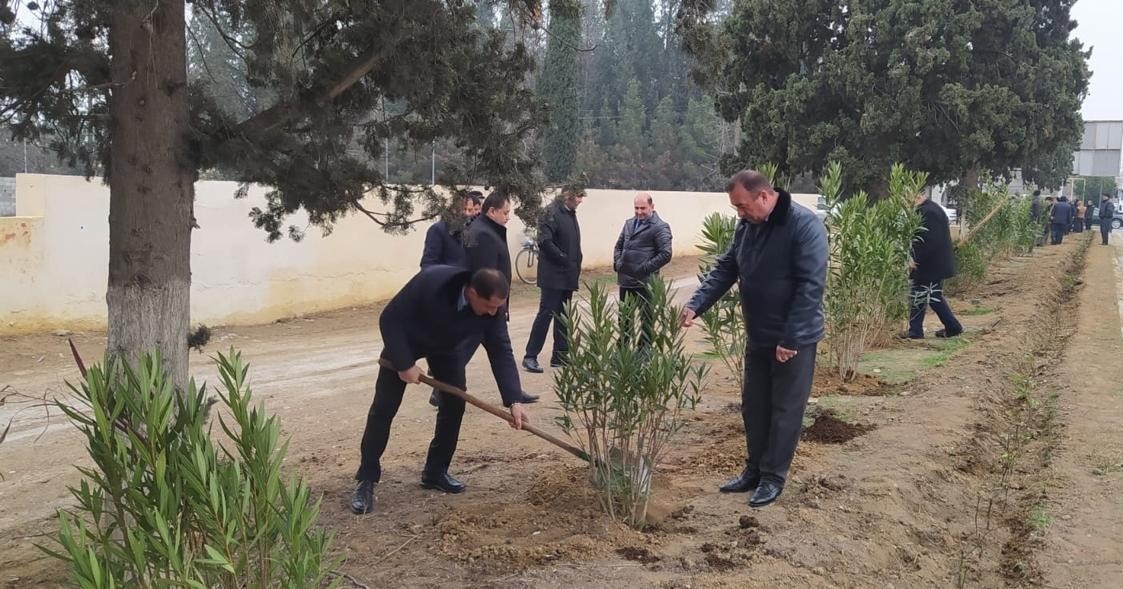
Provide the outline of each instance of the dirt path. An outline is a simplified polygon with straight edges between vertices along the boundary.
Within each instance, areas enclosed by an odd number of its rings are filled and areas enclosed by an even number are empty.
[[[806,440],[801,445],[782,501],[764,510],[749,510],[744,497],[717,494],[714,486],[741,468],[745,448],[735,392],[717,369],[656,482],[658,498],[674,512],[663,523],[640,532],[610,521],[600,512],[578,462],[480,412],[468,412],[454,469],[471,487],[464,495],[450,496],[419,490],[416,481],[433,424],[424,388],[412,388],[394,425],[375,514],[351,516],[345,503],[357,459],[358,439],[371,397],[377,353],[376,308],[347,311],[266,326],[218,330],[211,351],[237,345],[250,361],[254,390],[282,420],[291,439],[288,464],[324,496],[320,524],[333,531],[343,570],[373,587],[734,587],[997,586],[1021,583],[1005,569],[1003,551],[1025,535],[1012,525],[1024,511],[1022,497],[1040,477],[1037,455],[1026,457],[1011,477],[1000,478],[1002,438],[1021,413],[1009,410],[1012,383],[1038,333],[1066,332],[1066,313],[1045,314],[1075,283],[1079,243],[1074,240],[999,264],[986,282],[951,300],[956,310],[972,305],[994,309],[993,315],[963,317],[970,343],[906,384],[874,388],[880,395],[855,395],[821,375],[816,384],[821,406],[829,403],[869,430],[841,445]],[[41,556],[31,545],[55,527],[49,515],[66,501],[65,485],[77,480],[71,464],[83,455],[79,439],[60,425],[35,442],[43,421],[26,417],[13,429],[15,442],[0,447],[0,586],[49,587],[62,583],[57,564]],[[0,341],[0,375],[22,391],[43,391],[75,376],[58,337],[40,336]],[[1013,493],[1006,518],[994,518],[994,532],[979,535],[979,499],[1002,488]],[[515,292],[511,334],[517,348],[525,343],[536,302],[533,291]],[[524,375],[526,389],[545,394],[534,415],[546,426],[557,413],[546,375]],[[495,398],[485,359],[477,356],[470,369],[468,386],[487,398]],[[97,353],[100,339],[84,335],[79,342],[89,356]],[[683,261],[671,276],[692,275],[691,261]],[[196,355],[195,374],[210,374],[211,368]],[[1041,553],[1031,546],[1021,556],[1035,561]]]
[[[1118,271],[1123,248],[1118,240],[1113,247],[1092,246],[1088,258],[1084,287],[1079,300],[1079,328],[1069,345],[1059,377],[1066,386],[1059,402],[1065,425],[1060,446],[1054,461],[1052,492],[1049,498],[1046,543],[1042,558],[1045,562],[1047,584],[1052,587],[1111,587],[1123,584],[1123,545],[1119,536],[1123,529],[1123,339],[1120,334],[1120,301],[1123,296],[1123,274]]]

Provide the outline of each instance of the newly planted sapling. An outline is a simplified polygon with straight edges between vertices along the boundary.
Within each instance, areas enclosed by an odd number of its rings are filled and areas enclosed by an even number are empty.
[[[695,407],[700,399],[700,389],[707,369],[685,352],[684,331],[678,324],[679,309],[672,304],[669,286],[656,276],[650,280],[651,342],[643,348],[624,343],[638,338],[624,338],[619,314],[635,312],[637,297],[616,306],[602,284],[586,285],[585,300],[569,304],[564,319],[569,327],[570,348],[566,363],[555,375],[555,389],[564,413],[557,422],[589,454],[590,477],[609,516],[639,528],[644,524],[656,466],[669,443],[683,425],[682,413]]]

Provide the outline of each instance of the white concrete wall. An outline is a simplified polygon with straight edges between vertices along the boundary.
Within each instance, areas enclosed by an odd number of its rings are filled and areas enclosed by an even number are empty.
[[[214,325],[262,323],[285,317],[374,302],[390,297],[417,271],[425,226],[405,236],[389,236],[364,216],[351,216],[337,223],[332,234],[324,238],[316,227],[309,227],[304,241],[267,243],[263,232],[253,227],[247,215],[253,206],[263,206],[265,189],[254,186],[246,199],[233,199],[236,183],[207,181],[196,184],[195,216],[200,227],[192,235],[192,322]],[[18,175],[16,217],[0,218],[0,334],[59,329],[100,329],[106,324],[109,190],[99,182],[70,176]],[[610,265],[614,243],[624,220],[632,216],[633,191],[591,190],[578,212],[586,267]],[[676,255],[692,255],[703,218],[714,211],[731,213],[725,193],[652,192],[658,212],[674,229]],[[513,255],[519,249],[523,226],[515,217],[508,230]],[[289,225],[306,226],[306,217],[299,213],[288,220]],[[814,206],[814,195],[797,195],[797,201]]]

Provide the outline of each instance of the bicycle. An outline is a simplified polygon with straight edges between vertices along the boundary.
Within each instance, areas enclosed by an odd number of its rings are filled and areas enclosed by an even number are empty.
[[[537,266],[539,253],[537,241],[528,236],[524,236],[521,249],[517,254],[515,260],[515,270],[518,277],[523,284],[534,285],[537,283]]]

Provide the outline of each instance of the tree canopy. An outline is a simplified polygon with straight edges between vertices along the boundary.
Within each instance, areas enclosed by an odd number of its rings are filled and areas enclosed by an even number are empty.
[[[892,162],[928,172],[931,183],[955,180],[979,170],[1002,174],[1025,166],[1031,179],[1051,185],[1071,165],[1055,155],[1073,151],[1082,133],[1080,106],[1088,84],[1087,54],[1071,34],[1075,26],[1069,13],[1074,0],[982,0],[966,2],[943,0],[874,0],[858,3],[841,0],[744,0],[735,2],[729,17],[719,22],[712,18],[715,3],[708,0],[683,1],[679,22],[687,50],[699,61],[695,77],[710,90],[725,120],[739,120],[743,131],[737,154],[724,160],[725,171],[761,162],[776,162],[783,174],[819,173],[828,162],[840,161],[854,184],[883,195]]]

